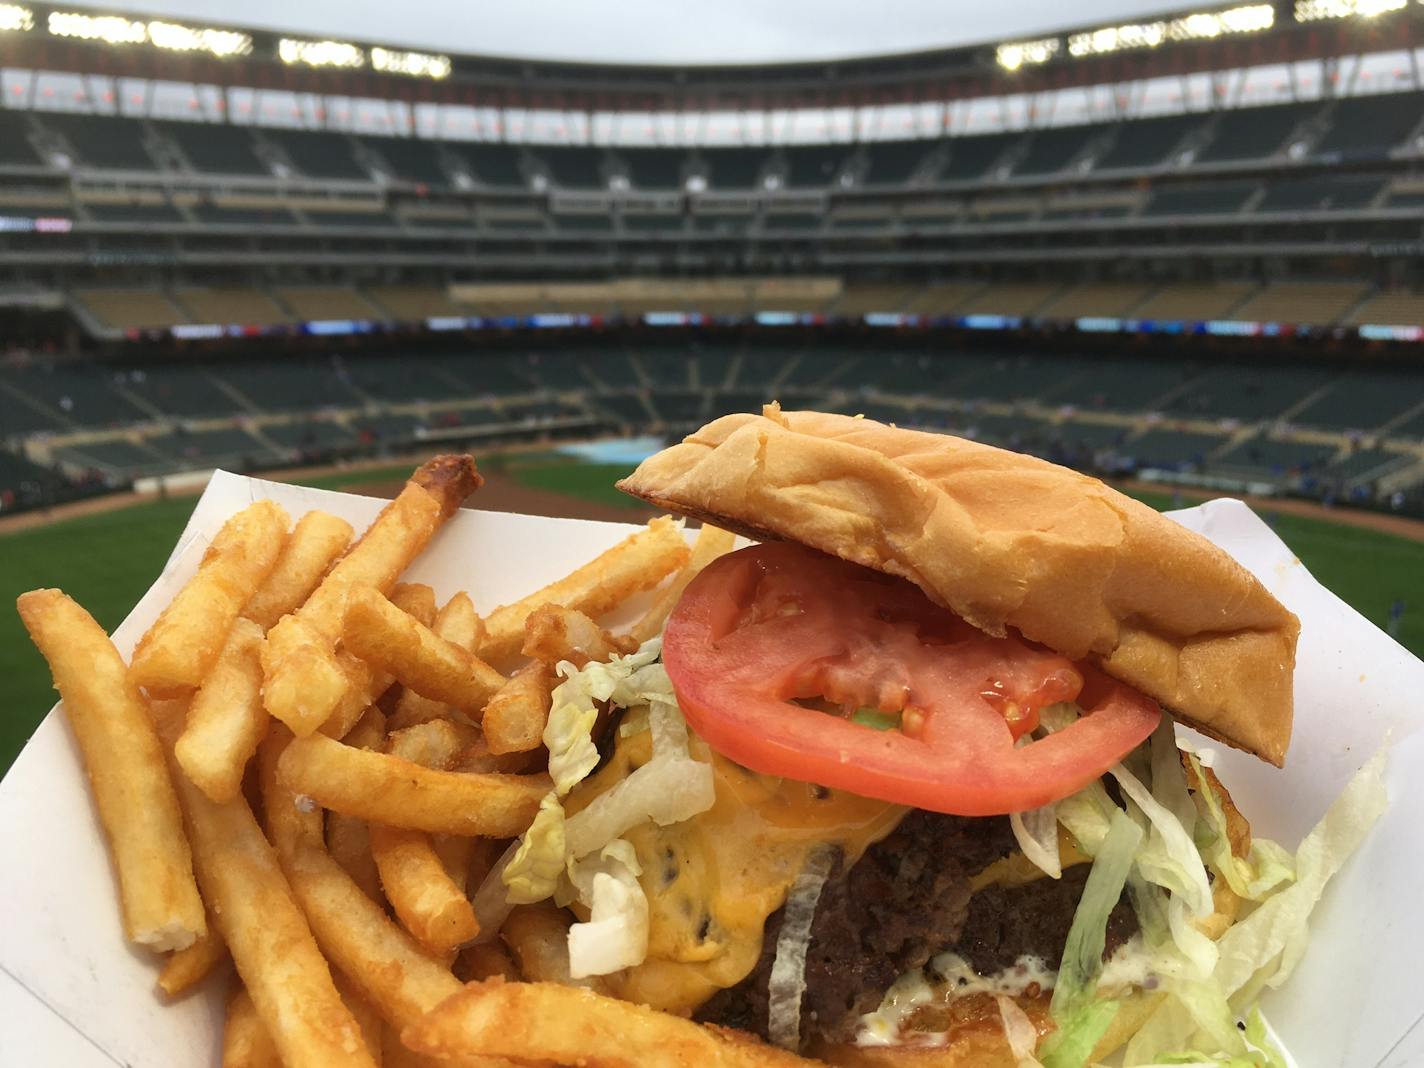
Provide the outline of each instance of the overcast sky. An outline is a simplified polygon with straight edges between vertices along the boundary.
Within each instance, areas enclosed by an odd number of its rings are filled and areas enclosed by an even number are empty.
[[[126,0],[117,4],[84,3],[92,7],[375,42],[453,52],[602,62],[711,63],[818,59],[917,50],[1030,36],[1041,31],[1119,21],[1186,7],[1185,0],[1083,0],[1067,6],[1059,0],[641,0],[246,0],[239,4],[206,0]]]

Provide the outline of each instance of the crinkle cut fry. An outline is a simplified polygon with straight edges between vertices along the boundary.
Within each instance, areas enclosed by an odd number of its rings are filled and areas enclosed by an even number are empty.
[[[407,1047],[434,1057],[481,1055],[544,1059],[562,1064],[596,1065],[605,1068],[797,1068],[820,1063],[765,1044],[747,1034],[698,1024],[676,1016],[578,988],[546,983],[509,983],[497,978],[470,984],[401,1033]]]

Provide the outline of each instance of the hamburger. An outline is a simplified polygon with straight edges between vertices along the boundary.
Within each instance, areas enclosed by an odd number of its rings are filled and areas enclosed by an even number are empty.
[[[750,1033],[834,1064],[880,1066],[1079,1065],[1134,1040],[1138,1059],[1193,1037],[1207,1053],[1244,1054],[1265,1041],[1255,1020],[1243,1038],[1236,988],[1215,987],[1216,939],[1291,878],[1291,857],[1251,831],[1200,754],[1177,748],[1173,721],[1281,767],[1290,744],[1297,621],[1251,574],[1206,540],[1092,478],[1046,462],[952,437],[769,405],[761,415],[724,416],[646,461],[618,487],[660,508],[740,533],[757,543],[717,559],[688,584],[660,639],[623,664],[624,682],[578,683],[617,711],[563,797],[557,836],[543,811],[503,878],[515,901],[537,900],[558,877],[582,922],[569,937],[577,975],[625,999]],[[656,766],[673,811],[642,820],[607,817]],[[578,931],[590,937],[616,928],[638,951],[590,965]],[[567,748],[556,695],[547,738],[555,782]],[[617,824],[619,849],[591,854],[587,824]],[[530,847],[558,838],[542,881]],[[647,673],[665,670],[662,697]],[[671,763],[658,746],[677,738]]]

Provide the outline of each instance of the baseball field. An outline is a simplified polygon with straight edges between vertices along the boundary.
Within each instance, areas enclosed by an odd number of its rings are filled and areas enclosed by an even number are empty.
[[[0,722],[0,774],[6,769],[54,701],[49,675],[11,608],[18,593],[35,587],[59,586],[88,608],[106,629],[115,628],[159,573],[197,499],[193,495],[155,500],[105,499],[53,518],[20,516],[0,524],[0,664],[5,709]],[[1402,522],[1376,522],[1353,515],[1263,508],[1266,518],[1313,574],[1379,627],[1389,629],[1392,604],[1403,611],[1393,625],[1399,641],[1417,655],[1424,654],[1424,523],[1416,530]],[[628,465],[587,462],[550,453],[524,453],[480,458],[489,483],[470,504],[487,509],[639,522],[651,512],[613,488],[613,482],[631,469]],[[287,474],[282,479],[312,486],[383,496],[395,493],[415,460],[394,466]],[[1128,490],[1158,509],[1181,505],[1168,495],[1128,486]]]

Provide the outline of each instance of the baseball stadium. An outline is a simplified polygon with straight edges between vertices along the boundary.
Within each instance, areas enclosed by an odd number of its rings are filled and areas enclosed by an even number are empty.
[[[1150,14],[1115,24],[1027,25],[1019,36],[892,55],[716,65],[574,62],[415,50],[386,42],[3,0],[0,12],[0,596],[60,584],[112,629],[156,577],[213,469],[389,498],[424,457],[468,449],[488,481],[471,505],[503,511],[639,522],[654,513],[612,487],[644,457],[718,416],[777,402],[971,438],[1093,473],[1162,510],[1227,495],[1247,499],[1323,583],[1416,655],[1424,648],[1424,8],[1406,0],[1284,0]],[[46,667],[9,611],[0,615],[0,670],[7,682],[0,769],[11,762],[53,701]]]

